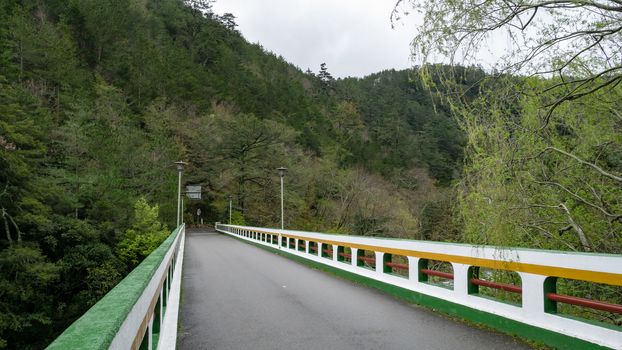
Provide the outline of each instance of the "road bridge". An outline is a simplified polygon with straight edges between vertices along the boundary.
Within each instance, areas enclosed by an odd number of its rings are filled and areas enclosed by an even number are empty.
[[[561,349],[622,349],[622,331],[619,326],[570,315],[562,305],[616,317],[622,315],[622,304],[613,300],[594,300],[588,295],[572,295],[573,289],[556,288],[565,283],[581,283],[589,287],[614,289],[622,287],[622,256],[391,239],[217,224],[216,230],[186,233],[185,225],[179,226],[155,251],[51,344],[48,349],[238,349],[501,349],[529,349],[523,339]]]
[[[479,349],[483,347],[499,349],[528,349],[526,345],[511,337],[469,326],[399,300],[377,291],[328,274],[215,232],[194,232],[188,234],[185,255],[180,331],[178,345],[180,349],[373,349]]]

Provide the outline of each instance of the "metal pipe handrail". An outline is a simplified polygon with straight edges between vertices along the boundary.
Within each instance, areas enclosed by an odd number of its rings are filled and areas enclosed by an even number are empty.
[[[469,281],[474,285],[482,286],[491,288],[503,290],[509,292],[521,294],[522,292],[522,287],[511,284],[490,281],[474,278],[473,278]]]
[[[425,274],[430,276],[434,276],[446,279],[454,280],[454,276],[453,273],[448,273],[440,271],[427,269],[421,269],[420,271]]]
[[[577,306],[585,307],[609,312],[622,314],[622,305],[616,304],[600,301],[577,297],[557,294],[555,293],[547,293],[546,295],[549,300]]]

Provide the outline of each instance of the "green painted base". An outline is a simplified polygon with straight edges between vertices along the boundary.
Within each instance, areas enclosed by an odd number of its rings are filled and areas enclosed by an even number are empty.
[[[228,236],[288,258],[303,264],[382,291],[401,299],[453,317],[457,319],[471,322],[478,326],[489,327],[512,336],[516,336],[534,342],[552,347],[558,349],[610,349],[599,345],[579,339],[541,328],[521,323],[510,319],[427,295],[362,276],[326,265],[289,253],[287,248],[279,250],[276,246],[270,247],[244,240],[234,236]]]

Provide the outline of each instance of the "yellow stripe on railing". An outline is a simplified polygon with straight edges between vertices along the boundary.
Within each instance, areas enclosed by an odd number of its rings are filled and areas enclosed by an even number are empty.
[[[324,244],[337,245],[365,250],[381,252],[391,254],[407,256],[451,262],[475,266],[504,270],[522,272],[554,277],[566,278],[613,285],[622,286],[622,274],[593,271],[577,269],[508,261],[489,259],[438,253],[385,247],[370,245],[314,238],[289,234],[280,234],[283,237],[306,240],[310,240]],[[255,229],[251,230],[247,230],[258,233],[264,233],[272,235],[277,235],[277,233]]]

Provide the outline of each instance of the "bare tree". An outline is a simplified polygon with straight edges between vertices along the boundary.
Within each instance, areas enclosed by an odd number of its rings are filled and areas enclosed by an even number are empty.
[[[412,43],[412,54],[417,63],[424,64],[439,60],[451,63],[470,64],[477,63],[477,54],[500,35],[505,34],[509,44],[502,61],[496,68],[499,72],[538,75],[549,77],[558,77],[557,83],[546,89],[555,93],[555,98],[545,104],[548,109],[545,120],[547,122],[554,110],[564,102],[575,100],[604,88],[613,88],[622,81],[622,0],[398,0],[391,16],[393,22],[397,21],[411,9],[423,15],[423,21]]]

